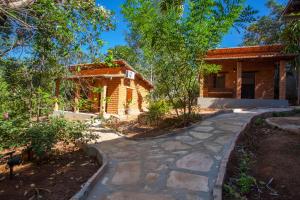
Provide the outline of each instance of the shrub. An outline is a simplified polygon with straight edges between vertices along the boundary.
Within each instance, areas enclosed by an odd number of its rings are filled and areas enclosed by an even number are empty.
[[[164,100],[156,100],[158,101],[154,101],[150,102],[148,114],[148,116],[150,123],[153,121],[155,121],[157,124],[159,119],[160,120],[164,115],[170,111],[170,105]]]
[[[86,128],[86,126],[79,122],[69,122],[62,118],[52,118],[48,121],[44,122],[36,123],[25,132],[24,138],[26,138],[27,143],[32,149],[37,156],[41,156],[50,151],[53,146],[59,141],[69,142],[73,142],[77,139],[83,138],[83,132]]]
[[[21,136],[24,132],[25,131],[28,124],[26,121],[22,121],[21,119],[17,118],[18,119],[10,120],[6,120],[0,119],[0,150],[5,148],[9,148],[23,145],[24,143],[24,141]]]
[[[83,133],[86,128],[85,124],[78,122],[69,122],[62,118],[51,118],[47,121],[39,122],[29,125],[29,122],[17,119],[3,120],[0,119],[0,150],[6,148],[25,146],[33,150],[34,153],[39,157],[50,151],[53,146],[59,141],[67,142],[72,142],[83,137]]]
[[[240,176],[237,181],[237,185],[239,186],[240,192],[242,194],[246,194],[250,192],[252,187],[255,185],[256,181],[257,180],[253,177],[244,173],[241,173]]]
[[[262,125],[264,123],[264,119],[262,118],[257,118],[254,122],[255,125],[258,126]]]

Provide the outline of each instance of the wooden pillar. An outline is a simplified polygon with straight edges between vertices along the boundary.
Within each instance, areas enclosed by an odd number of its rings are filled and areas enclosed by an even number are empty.
[[[241,99],[241,95],[242,81],[242,64],[241,62],[237,62],[236,75],[236,97],[237,99]]]
[[[74,101],[75,105],[74,108],[74,112],[77,113],[79,112],[79,106],[80,92],[80,85],[76,83],[75,93],[75,97]]]
[[[55,100],[54,111],[58,111],[59,109],[59,104],[58,103],[60,90],[60,86],[61,80],[60,79],[56,79],[55,94]]]
[[[106,104],[107,98],[106,100],[107,93],[106,95],[107,91],[107,85],[104,85],[101,93],[101,106],[100,113],[103,113],[104,115],[106,108]]]
[[[200,85],[199,94],[200,98],[203,98],[204,96],[204,76],[201,74],[199,77],[199,87]]]
[[[279,71],[279,99],[286,99],[286,62],[285,60],[281,60],[280,62]]]

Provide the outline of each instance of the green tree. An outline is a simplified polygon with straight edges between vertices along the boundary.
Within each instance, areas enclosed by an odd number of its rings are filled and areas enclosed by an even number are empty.
[[[2,17],[3,24],[0,28],[0,58],[6,55],[10,52],[17,54],[26,52],[26,57],[36,56],[44,60],[49,58],[46,57],[52,56],[58,59],[63,58],[69,55],[73,52],[85,52],[93,58],[98,54],[103,43],[100,37],[102,31],[113,27],[110,18],[112,13],[101,6],[97,6],[95,1],[75,0],[64,1],[44,0],[37,0],[21,9],[17,9],[7,6],[1,7],[0,14]]]
[[[295,19],[287,21],[285,21],[285,27],[281,34],[281,37],[284,45],[286,46],[285,50],[287,53],[291,53],[295,54],[300,55],[300,20],[296,18]],[[297,103],[299,106],[300,102],[300,58],[299,56],[294,60],[293,65],[293,67],[294,65],[297,76]]]
[[[229,0],[219,1],[210,0],[196,1],[189,0],[186,4],[182,4],[179,10],[177,4],[168,4],[162,7],[156,1],[136,0],[127,0],[123,6],[123,13],[128,21],[131,29],[138,33],[140,39],[139,43],[146,60],[153,65],[156,87],[155,92],[158,97],[167,98],[179,115],[178,108],[182,108],[185,122],[189,118],[192,111],[192,106],[197,96],[198,86],[198,74],[202,75],[218,71],[219,67],[215,65],[206,64],[204,60],[206,53],[209,49],[214,48],[218,45],[224,36],[239,18],[243,10],[244,1]]]
[[[265,45],[279,43],[285,45],[285,52],[289,53],[300,54],[300,39],[300,26],[299,19],[293,18],[290,20],[285,20],[282,15],[285,6],[279,3],[275,0],[268,0],[266,4],[270,11],[270,15],[260,17],[260,18],[249,26],[246,30],[243,41],[243,45]],[[300,103],[300,72],[299,68],[300,64],[299,57],[292,64],[292,68],[289,69],[291,73],[297,72],[298,76],[298,103]]]
[[[0,15],[1,19],[0,32],[0,63],[5,72],[5,80],[12,91],[18,91],[13,94],[22,95],[19,99],[26,103],[30,113],[40,116],[42,106],[42,99],[47,97],[52,97],[54,79],[65,76],[67,69],[63,66],[82,60],[91,61],[95,60],[99,57],[101,48],[103,44],[101,37],[101,32],[114,28],[111,19],[112,13],[101,6],[97,6],[95,1],[75,0],[62,1],[46,0],[39,0],[37,1],[21,1],[17,1],[13,4],[8,4],[7,1],[0,1]],[[10,77],[16,77],[14,80]],[[18,3],[24,2],[23,5]]]
[[[122,45],[118,45],[108,50],[109,52],[110,50],[113,55],[114,59],[121,59],[125,60],[131,65],[135,67],[138,65],[138,58],[133,48],[130,47],[125,45],[121,46]]]
[[[243,45],[247,46],[256,45],[265,45],[279,43],[282,41],[281,36],[285,23],[280,19],[282,13],[285,7],[274,0],[268,0],[266,4],[266,7],[270,10],[270,14],[266,16],[262,16],[256,21],[249,25],[246,29],[246,31],[243,40]]]

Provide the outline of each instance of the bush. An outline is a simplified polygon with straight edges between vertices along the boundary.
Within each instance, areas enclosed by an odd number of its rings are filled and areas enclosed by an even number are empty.
[[[159,101],[154,101],[150,102],[148,114],[148,116],[150,123],[153,121],[155,121],[157,124],[159,119],[160,120],[164,115],[170,111],[170,105],[164,100],[157,100]]]
[[[28,127],[28,123],[19,119],[10,120],[6,120],[0,119],[0,150],[13,147],[20,146],[25,143],[21,136],[22,136],[24,132],[27,129],[24,127]]]
[[[258,126],[262,125],[264,123],[264,119],[262,118],[257,118],[254,122],[255,125]]]
[[[86,126],[79,122],[69,122],[62,118],[51,118],[49,121],[45,122],[36,123],[25,132],[24,138],[26,138],[27,143],[32,149],[37,156],[41,156],[50,151],[53,146],[59,141],[69,142],[73,142],[77,139],[83,138],[83,132],[86,128]]]
[[[30,126],[28,122],[23,122],[15,119],[5,120],[0,120],[0,150],[6,148],[26,146],[34,152],[39,157],[50,151],[53,146],[59,141],[67,142],[72,142],[83,137],[83,133],[86,128],[86,125],[79,122],[69,122],[62,118],[52,118],[47,121],[40,122],[34,123]]]

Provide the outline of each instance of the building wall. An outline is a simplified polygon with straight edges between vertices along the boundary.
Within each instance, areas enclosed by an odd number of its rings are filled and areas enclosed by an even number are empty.
[[[242,72],[255,72],[255,99],[274,99],[274,84],[275,66],[275,62],[242,62]],[[212,88],[213,86],[213,80],[211,76],[207,76],[205,79],[203,92],[204,97],[231,98],[236,98],[236,70],[237,62],[231,61],[226,61],[222,62],[213,62],[214,64],[218,64],[222,67],[221,72],[226,74],[225,79],[225,88],[226,94],[221,92],[219,93],[214,93]],[[228,92],[232,92],[232,97],[228,96]]]
[[[274,87],[275,67],[275,63],[273,62],[267,62],[263,63],[243,63],[242,67],[243,71],[255,71],[255,98],[258,99],[274,99]]]
[[[119,109],[119,114],[125,114],[125,111],[127,107],[127,98],[126,100],[127,94],[127,89],[131,89],[132,91],[132,101],[128,106],[128,107],[131,111],[134,114],[138,114],[138,113],[146,110],[148,106],[147,98],[146,98],[149,93],[150,89],[149,87],[140,80],[136,78],[135,80],[123,79],[121,80],[121,84],[119,88],[119,105],[118,103]]]
[[[115,77],[116,78],[95,78],[83,79],[82,82],[89,82],[89,88],[96,87],[102,87],[105,85],[107,86],[106,99],[107,97],[106,111],[110,114],[117,114],[121,115],[125,114],[126,107],[127,101],[126,102],[127,88],[132,89],[132,101],[129,106],[130,110],[134,113],[138,113],[146,110],[148,106],[148,101],[147,103],[146,97],[151,89],[145,82],[138,77],[135,78],[135,80],[131,80],[123,78],[119,78]],[[104,68],[94,69],[82,70],[76,73],[77,76],[84,75],[109,74],[121,74],[124,70],[119,67],[114,68]],[[93,107],[91,111],[95,112],[99,112],[99,104],[96,99],[99,98],[99,94],[94,94],[90,89],[89,93],[88,98],[94,101]]]
[[[110,80],[109,78],[106,82],[107,86],[107,92],[106,96],[108,101],[107,104],[107,113],[114,114],[118,114],[119,106],[119,90],[121,83],[121,79],[119,78],[113,78]]]

